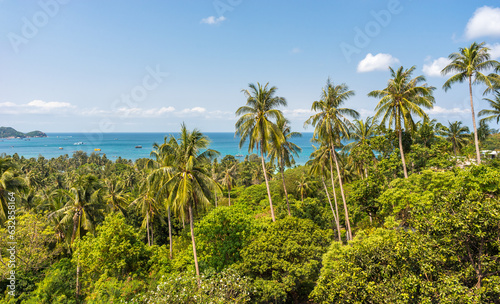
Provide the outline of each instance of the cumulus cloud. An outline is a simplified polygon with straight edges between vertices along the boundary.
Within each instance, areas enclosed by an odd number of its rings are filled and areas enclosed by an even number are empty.
[[[227,19],[223,16],[221,16],[217,18],[214,16],[210,16],[206,18],[204,18],[199,22],[202,23],[212,25],[218,24],[226,20]]]
[[[302,53],[302,49],[298,48],[299,47],[294,47],[291,51],[292,54],[295,54]]]
[[[200,114],[206,112],[206,109],[202,107],[195,107],[191,108],[186,108],[179,112],[182,114],[192,114],[190,113]]]
[[[429,110],[428,113],[431,114],[439,115],[442,114],[463,114],[470,113],[470,109],[466,109],[454,108],[449,109],[440,107],[441,106],[434,106],[433,109]]]
[[[468,22],[466,26],[465,33],[466,38],[473,39],[486,36],[499,37],[500,35],[500,8],[496,8],[487,6],[484,6],[477,9],[474,13],[472,17]]]
[[[300,109],[284,109],[282,112],[286,115],[284,116],[295,118],[308,118],[313,115],[314,115],[314,112],[308,109],[302,109],[298,108]]]
[[[439,57],[441,58],[436,59],[429,63],[424,64],[422,69],[425,75],[432,77],[442,77],[441,73],[442,69],[446,66],[451,62],[448,58],[444,57]]]
[[[18,106],[14,103],[10,102],[2,102],[4,103],[0,103],[0,108],[5,107],[13,107]]]
[[[491,44],[487,44],[486,47],[488,47],[490,49],[489,54],[490,52],[491,59],[499,59],[500,57],[500,43],[496,43],[492,45]]]
[[[53,101],[51,102],[47,102],[40,100],[34,100],[26,104],[18,104],[10,102],[6,102],[0,103],[0,109],[2,113],[9,114],[49,114],[54,113],[54,114],[66,112],[77,107],[67,102],[57,102]]]
[[[53,101],[51,102],[47,102],[40,100],[33,100],[27,104],[27,106],[32,107],[34,107],[40,109],[48,110],[66,108],[74,108],[76,107],[70,104],[71,103],[63,102],[57,102]]]
[[[389,54],[380,53],[375,55],[368,53],[364,59],[360,61],[356,70],[360,73],[375,71],[380,70],[387,70],[392,64],[399,63],[398,59]]]
[[[169,107],[154,108],[146,109],[140,108],[134,107],[136,108],[130,108],[124,107],[117,109],[117,110],[114,114],[119,115],[117,116],[132,117],[145,117],[143,118],[152,117],[158,117],[168,113],[171,113],[175,111],[174,107],[169,106]]]

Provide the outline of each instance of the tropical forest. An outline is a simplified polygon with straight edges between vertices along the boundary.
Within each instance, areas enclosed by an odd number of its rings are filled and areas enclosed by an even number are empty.
[[[500,119],[500,63],[491,59],[485,43],[473,43],[449,55],[450,63],[441,71],[447,80],[442,88],[430,87],[414,67],[392,66],[386,87],[375,88],[365,97],[373,103],[374,116],[364,117],[349,105],[355,91],[333,77],[318,85],[318,94],[308,102],[313,114],[303,123],[313,131],[312,143],[314,150],[305,164],[296,164],[295,159],[302,150],[293,140],[302,135],[291,127],[284,111],[288,102],[271,83],[252,82],[244,89],[236,114],[235,135],[248,155],[241,159],[212,150],[208,137],[200,130],[183,123],[175,135],[166,135],[163,141],[154,143],[149,158],[109,160],[105,154],[78,152],[49,159],[43,157],[27,158],[16,154],[0,156],[0,303],[500,303],[500,161],[492,151],[500,150],[500,135],[497,129]],[[470,101],[473,126],[469,128],[461,121],[440,122],[429,118],[428,111],[440,102],[433,97],[436,90],[461,90]],[[474,100],[472,87],[484,90],[484,99]],[[474,102],[482,104],[483,110],[475,112]]]

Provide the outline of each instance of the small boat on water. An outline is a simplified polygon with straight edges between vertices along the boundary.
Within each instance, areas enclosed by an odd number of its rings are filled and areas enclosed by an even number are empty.
[[[63,150],[63,147],[59,147],[59,150]]]
[[[142,146],[141,145],[137,145],[137,146],[134,147],[136,148],[142,148]]]
[[[82,145],[85,143],[81,142],[75,142],[74,145]]]
[[[95,148],[94,151],[101,151],[101,149],[99,148]]]
[[[243,155],[241,154],[236,154],[235,157],[243,157]]]

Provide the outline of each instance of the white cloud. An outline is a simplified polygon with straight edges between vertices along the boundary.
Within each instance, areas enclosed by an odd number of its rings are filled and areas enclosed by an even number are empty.
[[[496,43],[492,45],[491,44],[487,44],[486,47],[488,47],[490,49],[489,53],[491,57],[491,59],[499,59],[500,57],[500,43]]]
[[[496,37],[500,36],[500,8],[495,8],[487,6],[484,6],[477,9],[472,17],[468,22],[466,26],[465,32],[465,36],[469,39],[474,39],[480,37],[487,36],[491,36]]]
[[[0,108],[5,107],[13,107],[18,106],[14,103],[10,102],[3,102],[5,103],[0,103]]]
[[[442,69],[446,66],[451,62],[448,58],[442,57],[439,58],[434,60],[430,63],[424,64],[422,69],[425,75],[432,77],[442,77],[441,73]]]
[[[302,53],[302,49],[298,48],[299,47],[294,47],[291,51],[292,54],[295,54]]]
[[[76,107],[70,104],[71,103],[63,102],[57,102],[53,101],[51,102],[47,102],[40,100],[33,100],[26,105],[30,107],[35,107],[41,109],[48,110],[66,108],[74,108]]]
[[[47,102],[40,100],[34,100],[26,104],[17,104],[10,102],[6,102],[0,103],[0,108],[2,112],[6,114],[47,114],[54,113],[54,114],[67,112],[69,110],[77,107],[67,102]]]
[[[430,114],[434,114],[438,115],[443,114],[463,114],[470,113],[470,109],[450,108],[452,109],[443,108],[439,106],[435,106],[430,110],[427,112]]]
[[[214,120],[236,120],[236,116],[235,116],[234,112],[224,111],[219,110],[216,110],[212,111],[206,112],[205,119]]]
[[[284,109],[282,112],[284,113],[286,117],[299,118],[308,118],[316,113],[308,109]]]
[[[193,114],[191,113],[200,114],[206,112],[206,109],[202,107],[195,107],[191,108],[188,108],[184,109],[178,113],[185,114]]]
[[[397,63],[400,63],[398,59],[389,54],[380,53],[376,55],[373,55],[369,52],[364,59],[359,62],[357,69],[358,73],[369,72],[379,70],[387,70],[390,65]]]
[[[114,113],[115,114],[118,116],[127,117],[146,117],[144,118],[153,117],[158,117],[168,113],[171,113],[175,111],[174,107],[168,106],[170,107],[152,108],[148,109],[136,108],[131,108],[123,107],[118,109],[115,113],[108,112],[108,114],[106,115],[113,116]],[[103,114],[106,114],[106,111],[104,111]]]
[[[210,16],[206,18],[204,18],[199,22],[202,23],[212,25],[214,25],[222,22],[226,20],[227,19],[223,16],[221,16],[217,18],[214,16]]]

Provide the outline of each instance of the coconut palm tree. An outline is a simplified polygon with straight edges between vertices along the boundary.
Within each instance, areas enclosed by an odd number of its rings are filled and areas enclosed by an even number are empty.
[[[371,97],[380,98],[380,100],[376,107],[375,119],[382,116],[381,124],[389,123],[389,125],[394,124],[395,131],[398,133],[400,154],[403,166],[404,176],[408,178],[402,142],[402,133],[403,127],[409,131],[413,130],[414,124],[412,116],[414,114],[421,117],[427,116],[422,107],[428,109],[432,108],[435,101],[432,93],[435,88],[425,84],[421,85],[419,84],[425,81],[425,77],[421,75],[412,79],[411,75],[415,68],[415,66],[405,70],[402,66],[395,72],[390,66],[391,77],[386,88],[379,90],[374,90],[367,95]]]
[[[350,137],[353,141],[344,146],[343,151],[348,152],[350,156],[353,156],[353,152],[362,152],[362,157],[356,157],[357,160],[353,159],[353,164],[358,170],[358,172],[362,179],[368,176],[368,172],[366,163],[370,160],[364,156],[370,156],[368,157],[375,160],[375,155],[372,150],[369,146],[369,142],[370,138],[376,135],[378,126],[377,120],[372,117],[367,117],[365,121],[361,120],[354,120],[351,126]]]
[[[158,198],[157,200],[156,187],[147,181],[140,187],[141,192],[137,199],[136,199],[129,205],[137,209],[136,210],[140,213],[143,218],[142,224],[141,228],[146,228],[148,244],[149,246],[153,246],[154,239],[152,223],[157,216],[163,223],[163,215],[165,214],[165,210],[164,206]]]
[[[148,162],[147,167],[151,169],[151,171],[147,177],[147,182],[151,184],[156,194],[155,199],[160,202],[163,202],[167,210],[167,215],[169,235],[169,257],[173,259],[172,221],[171,223],[171,209],[168,198],[169,194],[166,184],[173,177],[173,167],[179,158],[177,154],[179,151],[177,140],[172,136],[165,136],[164,141],[161,145],[157,143],[153,143],[153,149],[149,155],[154,159]]]
[[[473,124],[477,163],[480,164],[481,160],[480,158],[479,143],[477,135],[477,131],[474,108],[472,90],[472,85],[482,83],[486,85],[489,89],[493,89],[497,80],[493,75],[486,75],[481,72],[493,69],[499,70],[500,66],[500,62],[490,59],[489,49],[484,46],[485,42],[478,44],[474,41],[469,48],[459,48],[459,52],[451,53],[448,58],[452,61],[441,72],[442,76],[451,73],[457,73],[444,82],[443,89],[446,91],[450,89],[452,84],[468,81],[469,89],[470,101]]]
[[[216,181],[219,180],[219,166],[217,158],[215,158],[212,163],[211,165],[211,169],[212,179]],[[218,190],[214,191],[214,198],[215,206],[217,209],[218,202],[217,191]]]
[[[337,196],[336,194],[333,173],[333,169],[332,158],[330,154],[331,152],[328,145],[323,145],[318,148],[314,147],[315,151],[311,155],[311,160],[307,163],[311,166],[309,171],[311,175],[320,176],[322,181],[323,186],[334,218],[335,223],[338,234],[338,240],[341,241],[341,237],[340,222],[338,208]],[[329,170],[332,184],[332,190],[334,198],[335,208],[333,207],[329,193],[325,181],[325,177],[328,173]],[[329,165],[330,170],[326,169]]]
[[[290,167],[295,164],[294,155],[298,156],[300,151],[303,151],[299,146],[290,141],[292,140],[290,139],[302,136],[302,134],[298,132],[291,132],[291,128],[287,119],[277,121],[277,126],[280,131],[283,135],[283,141],[280,145],[272,144],[269,156],[272,161],[277,163],[280,170],[287,206],[288,211],[288,215],[291,216],[290,206],[289,204],[288,195],[285,182],[284,169],[286,167]]]
[[[462,126],[462,121],[456,121],[452,123],[448,121],[449,127],[441,126],[439,134],[444,137],[452,144],[453,150],[455,157],[457,156],[457,150],[459,150],[468,143],[469,137],[469,128],[466,126]]]
[[[259,83],[256,84],[249,84],[249,90],[242,90],[247,98],[247,104],[237,109],[236,115],[241,116],[236,123],[236,133],[241,138],[239,146],[242,147],[245,141],[249,140],[249,147],[248,151],[252,152],[255,148],[260,150],[261,162],[269,200],[272,219],[275,222],[275,217],[269,185],[268,175],[266,171],[265,156],[270,150],[272,144],[279,146],[284,142],[283,134],[278,128],[276,124],[278,120],[284,120],[283,114],[277,107],[287,105],[285,98],[275,96],[277,89],[276,87],[268,87],[268,83],[263,86]]]
[[[230,207],[231,205],[231,189],[235,184],[236,182],[235,177],[238,164],[236,163],[233,164],[228,166],[221,172],[221,176],[220,181],[221,185],[225,187],[228,191],[228,203]]]
[[[306,176],[304,175],[302,175],[299,180],[296,181],[296,184],[298,193],[301,197],[301,201],[304,202],[304,195],[307,195],[311,190],[311,182],[308,181]]]
[[[82,234],[82,229],[88,231],[93,232],[95,228],[96,223],[103,219],[104,204],[102,199],[103,195],[103,188],[98,178],[94,175],[90,174],[78,175],[70,189],[64,191],[67,201],[65,205],[60,209],[49,214],[49,218],[61,218],[61,224],[73,222],[73,229],[70,243],[72,244],[77,237],[80,238]]]
[[[416,123],[415,134],[415,138],[424,145],[424,146],[429,147],[431,143],[435,136],[435,131],[437,123],[437,120],[435,119],[430,120],[428,117],[424,117],[423,120],[419,121]]]
[[[484,100],[488,101],[490,105],[491,109],[485,109],[481,110],[478,114],[479,117],[483,116],[487,116],[483,118],[479,121],[489,122],[496,119],[496,123],[498,124],[500,120],[500,91],[496,91],[495,99],[484,98]]]
[[[359,118],[359,113],[353,109],[341,107],[348,99],[354,95],[354,91],[349,90],[346,84],[334,85],[328,78],[326,86],[322,89],[321,100],[313,102],[311,109],[317,113],[311,116],[305,123],[305,125],[313,125],[315,128],[313,137],[317,140],[330,147],[332,156],[336,166],[340,189],[344,207],[347,231],[349,240],[352,240],[352,232],[350,226],[348,211],[343,185],[340,167],[335,148],[341,145],[340,141],[342,137],[348,138],[351,124],[348,117]]]
[[[19,176],[19,173],[14,163],[11,158],[0,157],[0,224],[4,225],[3,224],[8,217],[8,202],[12,200],[11,198],[12,196],[8,193],[13,193],[15,198],[16,196],[21,197],[19,192],[25,188],[25,182],[23,178]]]
[[[198,260],[197,257],[193,221],[193,215],[194,211],[202,209],[210,204],[209,200],[214,192],[219,186],[211,177],[210,173],[204,170],[214,157],[218,155],[218,152],[207,148],[209,144],[208,138],[195,128],[192,132],[187,130],[186,126],[182,123],[180,137],[177,141],[177,161],[171,168],[173,173],[172,177],[165,186],[169,192],[169,204],[177,215],[185,219],[186,211],[189,217],[191,236],[195,266],[199,287],[200,285]]]
[[[105,179],[104,183],[105,185],[105,191],[103,197],[104,201],[107,205],[110,210],[114,211],[118,211],[125,215],[125,209],[127,202],[129,198],[129,194],[125,190],[125,186],[124,182],[116,178],[111,179]]]

